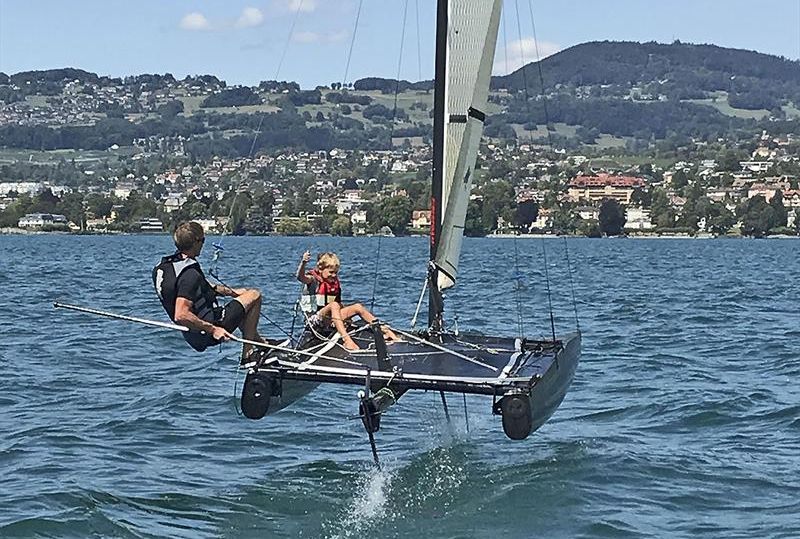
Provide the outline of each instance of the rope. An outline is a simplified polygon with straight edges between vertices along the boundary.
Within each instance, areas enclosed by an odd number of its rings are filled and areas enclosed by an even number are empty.
[[[454,351],[414,335],[395,328],[390,328],[395,332],[417,342],[419,342],[438,350],[446,352],[454,356],[485,368],[495,372],[500,371],[495,367],[479,360]]]

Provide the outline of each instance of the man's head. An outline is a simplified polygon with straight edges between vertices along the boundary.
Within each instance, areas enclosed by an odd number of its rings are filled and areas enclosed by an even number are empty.
[[[340,262],[338,256],[331,252],[320,253],[317,259],[316,268],[323,280],[331,281],[337,277],[340,266]]]
[[[193,222],[182,222],[176,228],[173,236],[176,247],[180,252],[193,257],[199,255],[205,239],[204,231],[200,223]]]

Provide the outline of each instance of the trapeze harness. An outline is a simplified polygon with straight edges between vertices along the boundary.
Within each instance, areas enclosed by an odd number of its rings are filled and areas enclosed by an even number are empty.
[[[189,257],[183,258],[179,252],[162,258],[161,262],[153,269],[152,274],[153,284],[163,307],[171,320],[175,322],[175,306],[177,298],[178,281],[181,276],[186,274],[187,269],[192,268],[201,275],[200,297],[193,299],[192,311],[197,317],[209,322],[214,322],[216,318],[216,312],[219,308],[217,304],[215,292],[208,283],[197,261]],[[192,330],[186,332],[182,332],[185,339],[192,347],[199,351],[203,351],[211,343],[210,336],[202,334],[198,331]]]
[[[305,286],[302,293],[300,301],[302,310],[307,313],[315,313],[331,302],[335,301],[341,303],[341,285],[338,277],[331,283],[323,279],[321,275],[315,268],[308,273],[313,277],[314,281]]]

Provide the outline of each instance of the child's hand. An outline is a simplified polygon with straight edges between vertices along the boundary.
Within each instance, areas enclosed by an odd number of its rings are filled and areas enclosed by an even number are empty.
[[[306,250],[303,255],[302,257],[302,261],[305,263],[309,262],[311,257],[311,255],[310,251]]]

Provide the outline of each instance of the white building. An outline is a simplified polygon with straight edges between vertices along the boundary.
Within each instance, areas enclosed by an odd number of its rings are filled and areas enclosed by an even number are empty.
[[[56,214],[35,213],[31,214],[27,214],[18,220],[18,228],[36,229],[47,226],[68,226],[68,221],[64,215]]]
[[[650,210],[637,207],[628,207],[626,210],[626,222],[625,229],[642,230],[649,230],[655,227],[651,222]]]

